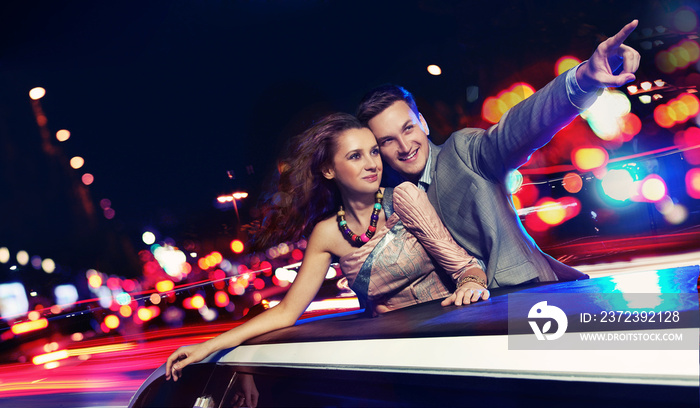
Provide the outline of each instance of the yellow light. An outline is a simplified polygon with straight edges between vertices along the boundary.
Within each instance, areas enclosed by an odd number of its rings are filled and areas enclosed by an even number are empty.
[[[28,320],[33,321],[38,320],[41,316],[39,312],[35,310],[30,312],[29,312],[27,316]]]
[[[97,274],[94,274],[88,277],[88,283],[90,287],[95,288],[99,288],[102,284],[102,280],[101,276]]]
[[[244,244],[239,240],[233,240],[230,245],[233,252],[238,254],[239,253],[243,252],[244,248]]]
[[[40,99],[45,96],[46,92],[44,88],[40,87],[35,87],[29,91],[29,95],[32,100],[36,100]]]
[[[581,62],[578,58],[571,56],[564,56],[559,59],[555,64],[555,73],[557,76],[565,72],[581,63]]]
[[[150,320],[152,317],[152,311],[147,308],[143,307],[138,309],[137,314],[138,318],[145,322]]]
[[[70,131],[69,131],[65,129],[62,129],[58,131],[57,130],[56,137],[59,142],[63,142],[68,140],[70,137]]]
[[[592,170],[604,166],[607,162],[609,157],[606,150],[599,147],[583,147],[574,150],[573,155],[573,163],[576,168],[583,172]]]
[[[0,263],[7,263],[10,259],[11,256],[10,253],[9,249],[5,247],[1,247],[3,248],[0,248]]]
[[[627,88],[628,91],[630,95],[634,94],[638,92],[638,87],[635,85],[629,85]]]
[[[223,291],[217,291],[215,294],[215,304],[219,307],[225,307],[231,302],[227,293]]]
[[[54,272],[56,267],[55,263],[52,259],[48,258],[45,258],[42,262],[41,264],[42,268],[46,273],[50,274]]]
[[[246,192],[234,192],[233,194],[232,192],[232,197],[237,200],[239,199],[243,199],[248,197],[248,193]]]
[[[42,329],[48,327],[48,321],[45,317],[37,320],[24,322],[13,325],[11,328],[12,333],[16,334],[16,335],[28,332]]]
[[[124,305],[120,307],[119,312],[123,317],[127,318],[131,316],[133,312],[132,308],[128,305]]]
[[[436,65],[432,64],[427,67],[427,71],[432,75],[437,76],[441,75],[442,72],[440,67]]]
[[[107,327],[111,329],[115,329],[119,326],[120,322],[119,318],[115,315],[108,315],[107,317],[106,315],[104,322]]]
[[[32,359],[33,364],[37,365],[41,365],[46,363],[68,358],[70,356],[68,350],[64,349],[59,351],[44,354],[36,356]]]
[[[156,289],[157,291],[162,293],[163,292],[171,291],[174,287],[174,285],[173,281],[169,280],[163,280],[156,283]]]
[[[76,156],[70,159],[70,165],[73,169],[77,169],[81,168],[84,164],[84,160],[83,158],[79,156]]]
[[[557,225],[564,221],[565,216],[566,212],[565,208],[559,203],[551,200],[545,200],[538,209],[537,212],[538,217],[544,222],[549,225]]]
[[[17,253],[16,258],[18,263],[23,266],[27,264],[29,261],[29,256],[27,252],[23,250],[22,250]]]
[[[652,87],[652,83],[648,81],[644,81],[646,82],[642,82],[640,85],[643,90],[646,91],[650,90]]]
[[[194,295],[191,302],[194,309],[199,309],[205,306],[205,302],[204,298],[200,295]]]

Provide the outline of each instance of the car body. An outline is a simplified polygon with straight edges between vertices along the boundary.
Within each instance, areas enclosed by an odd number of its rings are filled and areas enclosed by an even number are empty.
[[[610,406],[636,406],[654,403],[670,406],[698,406],[698,347],[683,350],[611,349],[569,350],[565,349],[517,350],[508,343],[518,336],[533,336],[526,328],[513,326],[509,316],[514,310],[529,309],[528,297],[560,295],[572,299],[569,321],[584,310],[595,313],[610,307],[599,302],[611,293],[627,298],[636,292],[648,293],[655,288],[659,295],[675,298],[666,307],[678,312],[685,323],[675,327],[691,337],[698,346],[698,266],[657,271],[639,272],[579,281],[508,288],[495,291],[490,300],[466,306],[443,307],[437,302],[431,302],[372,317],[353,311],[301,321],[297,325],[256,337],[238,347],[215,354],[200,363],[186,367],[179,382],[164,381],[164,365],[155,371],[132,398],[130,407],[163,406],[210,407],[229,406],[251,377],[260,394],[259,406],[425,406],[450,405],[465,406],[489,404],[493,406],[544,405],[589,406],[595,404]],[[635,327],[638,332],[652,332],[657,327]],[[627,310],[635,310],[631,300],[627,304]],[[590,301],[579,302],[581,295]]]

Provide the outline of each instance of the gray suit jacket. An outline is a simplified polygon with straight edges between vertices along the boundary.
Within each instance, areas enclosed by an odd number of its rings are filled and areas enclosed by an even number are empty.
[[[511,197],[504,186],[505,174],[525,163],[533,152],[550,141],[554,134],[573,119],[580,112],[568,99],[565,80],[566,74],[562,74],[536,93],[511,109],[498,124],[488,129],[469,128],[454,132],[442,146],[431,145],[431,183],[427,191],[430,201],[457,242],[485,264],[489,288],[493,288],[519,284],[537,278],[543,281],[586,279],[587,275],[561,263],[541,251],[530,235],[525,231],[513,206]]]

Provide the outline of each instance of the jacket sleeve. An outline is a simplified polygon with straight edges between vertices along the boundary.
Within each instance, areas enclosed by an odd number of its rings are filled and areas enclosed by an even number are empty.
[[[469,254],[466,250],[457,244],[444,225],[429,201],[427,195],[413,184],[405,181],[394,189],[394,210],[408,231],[416,237],[433,259],[449,274],[455,283],[469,275],[476,277],[486,283],[486,275],[474,257]]]
[[[580,109],[572,103],[567,88],[567,72],[557,77],[533,95],[517,104],[504,114],[500,121],[485,131],[478,129],[464,129],[454,133],[450,139],[454,139],[455,147],[461,159],[466,165],[485,178],[499,183],[503,182],[506,173],[521,166],[528,161],[532,153],[549,142],[558,131],[568,124],[580,113]]]

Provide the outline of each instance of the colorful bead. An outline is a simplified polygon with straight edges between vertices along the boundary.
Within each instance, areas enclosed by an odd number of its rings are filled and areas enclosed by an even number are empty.
[[[380,190],[376,192],[375,199],[375,204],[370,219],[370,225],[365,233],[360,236],[353,233],[347,225],[347,221],[344,219],[345,213],[342,205],[337,213],[338,217],[338,225],[342,231],[350,241],[352,243],[360,246],[369,241],[376,231],[376,227],[379,217],[380,210],[381,212],[383,195]]]

